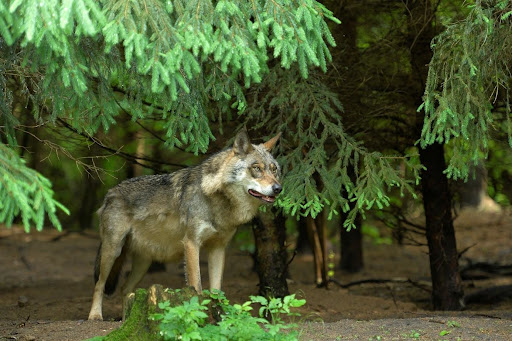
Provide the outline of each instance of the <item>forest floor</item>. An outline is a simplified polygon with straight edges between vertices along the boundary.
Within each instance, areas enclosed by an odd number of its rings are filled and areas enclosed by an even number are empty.
[[[329,289],[315,287],[313,280],[313,260],[311,255],[297,255],[290,266],[289,291],[305,298],[308,302],[301,310],[302,340],[512,340],[512,275],[509,267],[508,276],[495,274],[477,268],[464,273],[474,279],[463,281],[465,294],[472,299],[463,312],[440,312],[431,310],[430,297],[430,275],[427,251],[424,246],[377,245],[368,237],[364,243],[365,269],[356,275],[336,271],[334,277],[343,284],[370,279],[390,279],[385,283],[364,283],[342,288],[332,283]],[[18,227],[8,229],[0,226],[0,257],[2,264],[0,275],[0,340],[81,340],[105,334],[120,326],[121,298],[118,292],[104,301],[104,322],[87,322],[93,288],[92,271],[99,238],[96,232],[74,233],[60,233],[49,228],[43,231],[26,234]],[[469,248],[461,257],[460,264],[462,268],[481,262],[496,265],[512,265],[512,217],[509,212],[491,213],[467,211],[455,220],[458,250]],[[231,302],[245,302],[249,295],[257,294],[258,277],[252,270],[252,259],[234,242],[228,255],[223,288]],[[185,286],[182,266],[169,264],[166,271],[146,275],[140,286],[147,287],[153,283],[175,288]],[[489,289],[481,295],[474,295],[484,289]],[[381,232],[385,235],[390,233],[384,228]],[[204,275],[207,264],[202,264]]]

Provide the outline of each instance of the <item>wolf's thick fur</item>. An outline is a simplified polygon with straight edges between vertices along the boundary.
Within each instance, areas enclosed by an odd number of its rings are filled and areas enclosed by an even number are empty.
[[[202,289],[199,262],[199,249],[204,248],[208,254],[208,270],[211,289],[221,289],[226,247],[238,226],[251,220],[263,203],[272,203],[281,191],[279,165],[269,152],[278,141],[279,135],[260,145],[252,145],[244,129],[236,137],[232,148],[219,152],[197,166],[180,170],[171,174],[144,176],[126,180],[109,191],[99,211],[101,244],[96,260],[95,275],[96,282],[91,310],[89,316],[90,320],[102,319],[102,306],[103,294],[113,292],[126,254],[132,255],[132,269],[122,289],[123,296],[133,291],[148,269],[152,261],[169,262],[185,258],[187,280],[199,293]]]

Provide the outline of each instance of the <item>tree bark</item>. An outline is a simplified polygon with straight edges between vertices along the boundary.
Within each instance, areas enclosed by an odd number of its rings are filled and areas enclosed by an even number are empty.
[[[287,253],[285,247],[286,236],[285,223],[285,217],[281,214],[274,214],[270,211],[259,215],[253,222],[253,229],[256,249],[254,258],[256,268],[259,278],[259,294],[268,297],[283,297],[289,295],[289,291],[286,280],[287,274]]]
[[[428,243],[431,274],[433,287],[432,298],[434,309],[439,310],[459,310],[463,308],[463,292],[458,263],[458,256],[451,210],[451,196],[446,176],[443,172],[446,168],[442,144],[434,144],[420,151],[420,161],[428,169],[422,173],[422,187],[423,199],[426,221],[426,235]]]
[[[97,192],[100,186],[100,182],[98,178],[86,173],[85,179],[83,179],[82,190],[83,191],[81,200],[81,204],[78,213],[78,221],[80,230],[93,229],[93,220],[95,212],[99,206],[97,196]]]
[[[300,254],[308,253],[312,253],[312,248],[310,244],[307,229],[306,219],[302,216],[297,223],[298,236],[297,238],[296,247],[295,251]]]
[[[443,172],[446,168],[443,145],[437,143],[419,150],[420,161],[426,168],[421,175],[421,182],[426,223],[426,236],[428,241],[431,275],[433,288],[432,297],[433,308],[437,310],[459,310],[463,308],[463,292],[458,265],[458,258],[452,216],[452,197],[446,176]],[[421,105],[428,72],[428,64],[432,57],[430,43],[436,34],[434,30],[433,21],[435,14],[430,0],[416,0],[405,3],[407,7],[405,12],[408,19],[408,42],[411,55],[411,80],[409,86],[413,108],[417,108]],[[424,111],[416,112],[416,134],[419,139],[424,119]]]
[[[341,255],[340,264],[340,269],[352,273],[360,272],[364,266],[362,246],[361,216],[358,214],[355,222],[356,228],[349,231],[348,232],[342,224],[345,219],[342,214],[341,220],[342,218],[340,229]]]
[[[356,66],[361,63],[360,51],[357,45],[358,33],[358,18],[361,14],[360,11],[364,6],[361,7],[353,2],[342,1],[338,3],[338,8],[333,2],[332,7],[335,12],[335,16],[341,20],[338,31],[344,34],[336,38],[339,42],[342,53],[333,57],[342,59],[337,62],[342,65],[350,65],[350,67],[340,71],[335,72],[341,72],[342,80],[350,91],[341,93],[343,103],[349,107],[357,107],[361,106],[361,99],[353,95],[353,89],[358,88],[361,82],[360,75],[361,70]],[[361,216],[358,215],[355,222],[356,228],[348,232],[343,226],[343,222],[348,218],[346,214],[341,213],[340,218],[340,238],[341,254],[339,268],[342,270],[353,273],[360,271],[363,267],[362,237],[361,228]],[[347,170],[348,174],[355,183],[356,179],[355,173],[353,167],[349,166]],[[355,203],[350,203],[350,210],[355,207]]]
[[[311,216],[306,217],[306,221],[308,236],[310,242],[313,250],[314,262],[315,282],[318,287],[322,287],[329,288],[327,249],[327,237],[325,213],[323,211],[318,214],[316,218],[312,218]]]

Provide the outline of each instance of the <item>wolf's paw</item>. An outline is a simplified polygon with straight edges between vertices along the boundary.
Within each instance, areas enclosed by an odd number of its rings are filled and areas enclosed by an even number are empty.
[[[95,313],[91,312],[89,315],[88,320],[92,321],[93,320],[102,321],[103,319],[101,314],[97,313]]]

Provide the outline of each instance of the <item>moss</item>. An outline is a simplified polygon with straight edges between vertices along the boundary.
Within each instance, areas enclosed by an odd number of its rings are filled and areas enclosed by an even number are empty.
[[[175,289],[177,290],[165,289],[160,285],[152,285],[149,290],[141,289],[137,289],[133,301],[128,303],[128,308],[125,312],[126,320],[120,328],[110,333],[101,340],[107,341],[136,340],[147,341],[160,340],[159,328],[157,322],[149,320],[149,316],[161,310],[158,307],[158,302],[169,301],[171,306],[181,305],[185,301],[189,300],[197,294],[193,288]]]
[[[126,320],[120,328],[107,335],[103,340],[108,341],[137,340],[144,341],[159,340],[160,338],[158,332],[150,322],[148,319],[148,306],[147,301],[148,295],[148,291],[144,289],[138,289],[135,293],[135,298],[132,307]]]

